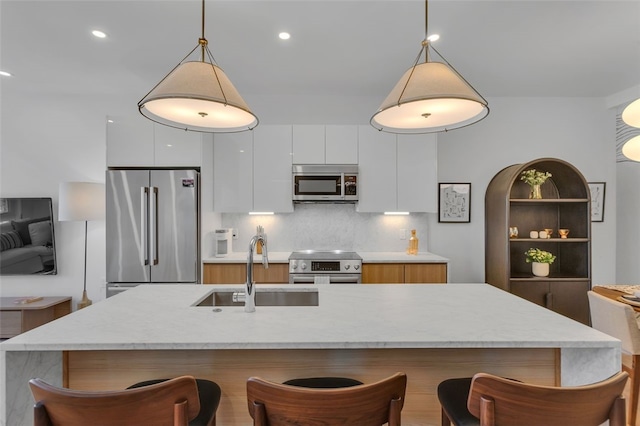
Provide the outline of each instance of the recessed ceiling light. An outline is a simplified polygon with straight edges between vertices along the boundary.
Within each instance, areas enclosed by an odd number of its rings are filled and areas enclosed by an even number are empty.
[[[427,38],[428,41],[432,42],[436,41],[441,37],[437,34],[433,34],[428,37]]]
[[[279,38],[283,40],[287,40],[290,39],[290,34],[287,32],[280,32],[278,36]]]
[[[4,71],[0,71],[0,75],[2,76],[6,76],[7,77],[12,76],[12,74],[8,72]]]
[[[95,37],[100,38],[106,38],[107,34],[103,32],[98,30],[93,30],[92,33]]]

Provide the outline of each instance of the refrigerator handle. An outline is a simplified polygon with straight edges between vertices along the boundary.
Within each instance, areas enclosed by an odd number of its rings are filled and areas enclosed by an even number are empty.
[[[158,264],[158,206],[158,187],[151,187],[151,201],[150,205],[151,211],[149,215],[150,222],[149,233],[150,237],[149,242],[152,252],[153,266]]]
[[[143,265],[149,265],[148,250],[147,230],[148,222],[147,224],[148,210],[148,203],[149,187],[141,187],[141,194],[140,198],[141,202],[140,215],[140,244],[142,245],[142,249],[140,251],[140,260]]]

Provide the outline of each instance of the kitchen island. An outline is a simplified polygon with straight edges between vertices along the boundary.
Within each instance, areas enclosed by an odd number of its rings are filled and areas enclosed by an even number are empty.
[[[250,425],[251,420],[247,412],[245,384],[247,378],[256,375],[275,381],[319,375],[342,375],[371,383],[401,370],[408,375],[407,397],[402,415],[404,425],[437,425],[441,419],[436,394],[437,384],[445,378],[467,376],[481,370],[539,384],[576,385],[597,382],[615,374],[620,369],[620,342],[581,324],[486,284],[426,285],[377,285],[261,286],[258,290],[318,292],[318,306],[258,306],[255,313],[245,313],[242,307],[194,306],[211,292],[224,290],[222,286],[184,285],[142,285],[4,342],[0,345],[2,360],[2,419],[10,426],[32,424],[32,400],[27,383],[30,378],[38,376],[51,383],[77,389],[119,389],[144,379],[190,374],[216,381],[222,387],[222,398],[218,413],[218,425]],[[241,290],[243,286],[227,286],[231,290]]]

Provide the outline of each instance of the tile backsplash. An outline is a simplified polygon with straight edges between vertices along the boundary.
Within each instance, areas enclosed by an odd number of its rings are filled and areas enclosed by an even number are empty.
[[[222,214],[222,228],[236,228],[238,237],[233,243],[233,252],[242,252],[247,250],[250,238],[256,233],[256,228],[259,224],[264,227],[268,237],[268,248],[272,251],[288,251],[312,249],[319,250],[347,250],[377,252],[393,252],[406,250],[411,229],[416,229],[421,251],[428,251],[428,213],[413,213],[407,216],[384,215],[380,213],[357,213],[354,204],[296,204],[294,212],[274,215]],[[406,239],[400,238],[403,233]]]

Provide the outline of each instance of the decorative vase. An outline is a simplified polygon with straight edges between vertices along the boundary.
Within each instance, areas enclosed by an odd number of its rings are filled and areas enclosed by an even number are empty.
[[[549,263],[546,263],[532,262],[532,271],[533,275],[543,277],[545,277],[549,275]]]
[[[529,197],[531,199],[542,199],[541,186],[541,184],[537,184],[539,185],[531,185],[531,191]]]

